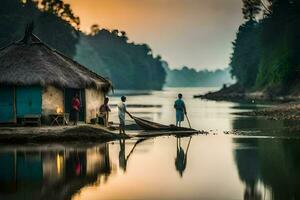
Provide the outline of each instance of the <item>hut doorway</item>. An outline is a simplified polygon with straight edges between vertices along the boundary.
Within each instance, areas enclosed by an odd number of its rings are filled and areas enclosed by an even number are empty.
[[[12,87],[6,86],[2,86],[4,87],[0,87],[0,123],[11,123],[16,121],[15,114],[15,107],[14,98],[15,100],[14,92],[14,88]]]
[[[83,89],[65,89],[64,96],[64,101],[65,113],[70,113],[71,115],[72,109],[72,105],[71,107],[72,100],[77,93],[79,96],[80,101],[81,105],[80,107],[81,107],[79,114],[79,121],[81,121],[85,122],[85,90]]]

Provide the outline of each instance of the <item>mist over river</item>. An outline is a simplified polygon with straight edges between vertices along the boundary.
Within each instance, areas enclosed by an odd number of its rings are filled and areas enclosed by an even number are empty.
[[[175,112],[173,105],[178,93],[182,93],[187,107],[188,116],[194,129],[208,131],[209,135],[195,135],[191,137],[179,138],[172,136],[159,137],[142,140],[136,138],[111,142],[102,144],[92,143],[46,144],[42,145],[38,144],[18,145],[14,146],[0,145],[0,199],[71,199],[76,200],[111,199],[249,199],[300,199],[300,138],[298,132],[293,131],[293,127],[299,126],[297,121],[277,121],[254,117],[240,116],[235,113],[271,106],[267,104],[258,104],[254,102],[219,102],[192,98],[196,94],[202,94],[219,88],[166,88],[162,91],[144,92],[138,94],[134,91],[117,91],[114,95],[110,95],[110,104],[114,105],[118,103],[121,94],[126,94],[128,109],[133,115],[164,124],[175,124]],[[112,106],[111,119],[117,123],[117,108]],[[188,126],[186,119],[182,125]],[[128,123],[134,123],[128,118]],[[127,133],[137,132],[132,130]]]

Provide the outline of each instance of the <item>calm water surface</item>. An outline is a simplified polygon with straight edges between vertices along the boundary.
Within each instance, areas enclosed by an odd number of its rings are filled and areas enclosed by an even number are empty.
[[[128,108],[134,115],[165,124],[174,124],[174,116],[173,103],[178,92],[182,92],[187,105],[188,113],[192,126],[196,129],[209,131],[210,135],[199,135],[185,138],[167,137],[161,137],[144,140],[135,139],[116,141],[104,144],[86,144],[76,143],[60,145],[43,145],[33,144],[21,146],[11,146],[1,145],[0,150],[0,199],[71,199],[75,200],[112,199],[235,199],[300,199],[300,140],[299,133],[294,130],[299,122],[285,121],[274,121],[251,117],[239,116],[234,113],[270,106],[252,103],[238,103],[207,101],[192,98],[192,95],[207,92],[208,88],[167,89],[163,91],[154,92],[150,94],[128,95]],[[115,104],[119,102],[119,97],[111,96],[111,103]],[[112,109],[112,119],[116,119],[116,108]],[[224,132],[234,131],[239,134],[224,134]],[[136,104],[145,104],[149,107],[133,106]]]

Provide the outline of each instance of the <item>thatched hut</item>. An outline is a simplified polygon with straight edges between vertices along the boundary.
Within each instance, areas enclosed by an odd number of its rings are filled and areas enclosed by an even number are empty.
[[[110,82],[59,52],[49,47],[40,40],[27,28],[24,38],[21,41],[15,42],[4,48],[0,49],[0,123],[16,123],[20,119],[27,115],[39,115],[46,118],[52,113],[58,112],[70,113],[71,107],[71,101],[75,94],[79,94],[80,96],[82,107],[80,114],[80,121],[90,122],[91,118],[95,118],[100,105],[104,100],[105,94],[110,90],[111,86]]]

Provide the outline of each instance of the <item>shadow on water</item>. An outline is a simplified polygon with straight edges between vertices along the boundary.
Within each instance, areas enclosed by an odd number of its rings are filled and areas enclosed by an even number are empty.
[[[244,199],[273,199],[277,200],[284,199],[300,199],[300,184],[299,180],[300,176],[300,142],[297,138],[296,140],[288,139],[244,138],[234,138],[233,142],[236,146],[234,152],[234,156],[240,180],[244,183],[245,187],[244,194]],[[259,183],[263,183],[261,188]]]

